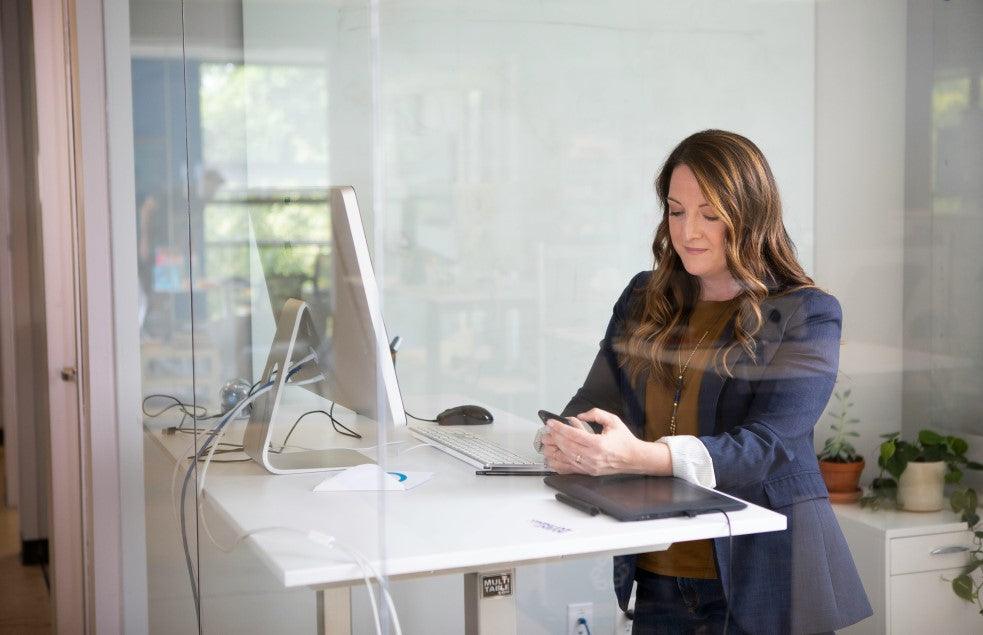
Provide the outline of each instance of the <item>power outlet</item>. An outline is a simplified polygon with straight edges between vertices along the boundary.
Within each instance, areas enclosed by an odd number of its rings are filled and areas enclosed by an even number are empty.
[[[587,635],[591,633],[589,626],[593,626],[593,603],[577,603],[568,605],[568,635]],[[578,622],[582,619],[586,622],[588,629]]]

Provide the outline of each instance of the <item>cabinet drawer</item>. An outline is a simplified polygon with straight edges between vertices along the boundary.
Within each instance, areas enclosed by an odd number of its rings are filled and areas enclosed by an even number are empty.
[[[891,575],[894,575],[955,568],[963,566],[968,563],[970,550],[973,544],[973,534],[968,531],[943,533],[891,539],[890,546]]]
[[[888,632],[894,635],[923,635],[927,633],[943,633],[947,635],[979,635],[983,619],[978,612],[979,608],[975,603],[962,600],[953,592],[949,580],[960,574],[961,568],[895,576],[890,578]]]

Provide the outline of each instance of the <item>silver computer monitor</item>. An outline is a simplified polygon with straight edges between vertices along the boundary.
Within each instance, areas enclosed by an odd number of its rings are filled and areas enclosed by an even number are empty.
[[[312,314],[312,306],[300,299],[289,299],[278,314],[276,331],[261,379],[273,381],[274,387],[254,403],[244,440],[246,453],[274,474],[336,469],[370,461],[366,456],[351,450],[301,451],[271,452],[271,443],[274,425],[279,422],[278,412],[286,384],[287,373],[280,371],[307,358],[316,357],[316,365],[308,363],[292,378],[292,382],[379,425],[405,425],[406,420],[381,311],[379,290],[372,267],[354,189],[349,186],[329,188],[328,202],[331,216],[331,265],[330,319]],[[324,324],[326,332],[319,332],[317,324]]]
[[[333,264],[335,293],[333,298],[334,320],[333,356],[338,403],[375,421],[405,425],[406,419],[381,308],[380,293],[373,270],[354,189],[350,186],[329,188],[334,245]]]

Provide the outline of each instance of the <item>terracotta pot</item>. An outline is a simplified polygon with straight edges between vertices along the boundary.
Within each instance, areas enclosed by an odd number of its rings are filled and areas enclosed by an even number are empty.
[[[935,462],[909,462],[901,476],[898,483],[897,500],[902,509],[909,511],[937,511],[942,509],[944,505],[944,495],[943,497],[945,464],[942,460]]]
[[[858,486],[860,477],[865,465],[864,460],[847,463],[820,460],[820,469],[830,495],[830,501],[834,503],[850,503],[855,502],[859,499],[861,491]]]

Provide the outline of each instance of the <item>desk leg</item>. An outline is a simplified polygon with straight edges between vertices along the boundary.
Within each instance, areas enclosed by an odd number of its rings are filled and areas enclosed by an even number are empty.
[[[351,608],[351,591],[349,586],[316,591],[316,635],[349,635],[352,631]]]
[[[517,632],[517,615],[514,588],[515,568],[464,574],[465,635],[513,634]]]

